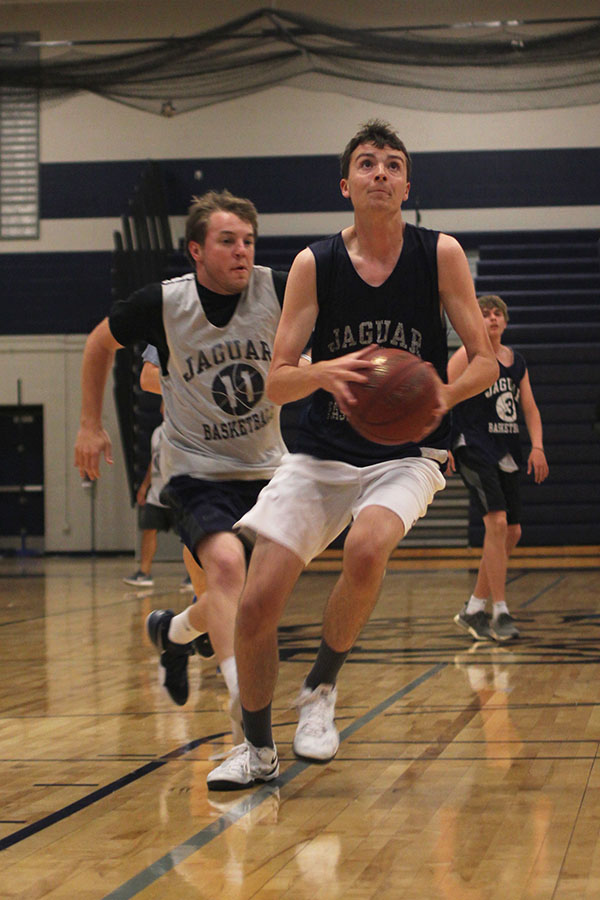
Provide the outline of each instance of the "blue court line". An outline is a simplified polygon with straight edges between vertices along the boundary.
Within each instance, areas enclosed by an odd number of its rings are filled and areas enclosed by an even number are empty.
[[[522,571],[515,574],[511,574],[510,569],[507,575],[506,585],[513,583],[514,581],[518,580],[528,574],[530,570]]]
[[[541,589],[535,594],[527,600],[522,603],[518,608],[521,609],[526,608],[534,602],[541,596],[545,593],[550,590],[566,578],[566,574],[562,574],[555,579],[555,580],[545,587]]]
[[[16,831],[0,840],[0,852],[11,846],[68,817],[136,780],[143,777],[152,771],[166,764],[167,760],[157,760],[142,767],[124,776],[72,803]]]
[[[101,900],[129,900],[154,883],[194,853],[208,844],[245,815],[260,805],[281,787],[288,784],[313,764],[308,762],[296,761],[289,767],[274,781],[263,785],[257,790],[242,797],[240,801],[217,820],[204,828],[107,895]],[[384,712],[396,702],[447,667],[448,663],[439,663],[381,702],[351,724],[340,733],[340,739],[343,741]]]
[[[221,732],[192,741],[137,769],[106,785],[78,800],[14,832],[0,840],[0,852],[74,814],[133,782],[142,778],[176,758],[203,744],[223,736]]]

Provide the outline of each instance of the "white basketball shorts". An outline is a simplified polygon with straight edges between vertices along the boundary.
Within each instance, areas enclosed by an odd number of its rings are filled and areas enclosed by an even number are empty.
[[[391,510],[402,520],[406,534],[426,511],[436,492],[443,489],[446,483],[437,463],[427,458],[410,458],[388,461],[365,467],[358,467],[332,460],[322,460],[303,454],[285,454],[274,476],[259,495],[256,503],[233,527],[252,542],[259,534],[281,544],[296,554],[306,565],[327,547],[364,508],[375,504]]]

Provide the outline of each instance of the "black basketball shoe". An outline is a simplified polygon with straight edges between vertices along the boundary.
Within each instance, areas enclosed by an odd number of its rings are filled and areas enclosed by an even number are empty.
[[[146,620],[147,631],[150,638],[160,652],[160,677],[161,685],[167,692],[170,698],[178,705],[184,705],[187,701],[189,693],[187,670],[189,655],[194,652],[192,642],[185,644],[174,643],[168,637],[169,624],[174,615],[172,610],[153,610]]]
[[[215,658],[215,652],[210,639],[209,634],[206,632],[201,634],[192,641],[193,652],[194,652],[204,659],[209,660]]]

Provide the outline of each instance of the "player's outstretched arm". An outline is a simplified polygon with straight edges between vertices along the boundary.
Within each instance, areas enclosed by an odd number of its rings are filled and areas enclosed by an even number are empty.
[[[100,474],[100,456],[104,455],[106,462],[112,464],[112,448],[110,438],[102,426],[102,412],[104,392],[109,373],[111,369],[116,351],[121,346],[113,337],[108,324],[108,319],[104,319],[88,336],[84,351],[81,376],[82,400],[80,426],[75,446],[75,465],[78,469],[82,478],[87,477],[94,481]]]

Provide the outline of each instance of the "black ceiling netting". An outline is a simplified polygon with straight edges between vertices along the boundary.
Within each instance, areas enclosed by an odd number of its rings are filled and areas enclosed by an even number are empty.
[[[600,18],[550,19],[371,29],[342,27],[283,10],[262,9],[213,29],[186,37],[130,41],[65,42],[69,49],[58,52],[40,41],[41,57],[23,52],[36,45],[17,36],[0,36],[0,87],[36,89],[42,99],[54,99],[85,91],[155,113],[172,115],[282,85],[317,91],[329,91],[400,107],[452,112],[488,112],[594,104],[600,102]],[[102,53],[91,52],[91,44],[108,48]],[[118,50],[118,44],[135,44],[135,49]]]

